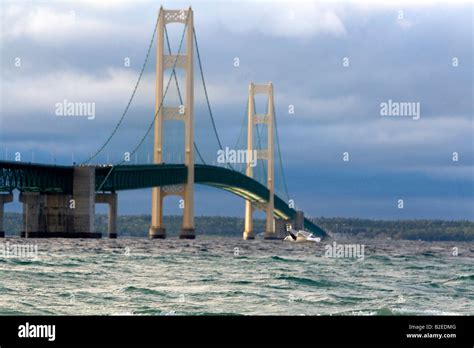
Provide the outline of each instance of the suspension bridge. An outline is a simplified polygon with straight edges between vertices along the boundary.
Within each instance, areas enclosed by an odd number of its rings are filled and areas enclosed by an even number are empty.
[[[243,239],[254,239],[253,215],[256,210],[263,210],[266,218],[264,238],[269,239],[282,238],[285,224],[290,223],[297,229],[306,229],[321,237],[326,237],[326,232],[294,208],[289,196],[282,163],[272,83],[258,84],[250,83],[245,113],[239,137],[233,149],[238,149],[246,124],[247,135],[245,147],[247,155],[246,163],[237,163],[228,158],[219,165],[215,164],[215,151],[212,161],[206,161],[198,142],[207,137],[195,137],[194,73],[196,57],[210,124],[207,128],[211,129],[219,150],[224,151],[213,113],[205,80],[195,27],[192,9],[182,10],[166,10],[161,7],[143,64],[129,100],[107,139],[85,160],[80,164],[68,166],[0,160],[0,236],[4,236],[3,225],[4,205],[13,201],[13,190],[19,190],[19,199],[23,204],[23,237],[64,237],[93,238],[102,236],[94,230],[95,203],[108,204],[108,233],[111,238],[117,237],[117,215],[118,191],[152,188],[152,216],[149,234],[150,239],[166,238],[166,228],[163,223],[163,205],[165,196],[174,195],[181,197],[183,204],[183,221],[180,238],[195,239],[194,206],[194,185],[199,184],[215,187],[232,193],[245,199],[245,221]],[[129,147],[115,163],[110,163],[108,151],[123,142],[120,132],[127,132],[127,117],[145,73],[156,40],[156,70],[155,109],[134,146]],[[173,54],[167,28],[169,23],[179,23],[184,26],[177,51]],[[262,95],[266,100],[264,112],[257,112],[255,95]],[[99,158],[107,152],[107,163],[100,163]],[[180,137],[184,140],[181,145],[175,143]],[[135,159],[135,164],[131,164],[129,159]],[[170,124],[176,128],[169,131]],[[152,151],[152,163],[150,157],[150,147]],[[184,79],[184,89],[180,86]]]

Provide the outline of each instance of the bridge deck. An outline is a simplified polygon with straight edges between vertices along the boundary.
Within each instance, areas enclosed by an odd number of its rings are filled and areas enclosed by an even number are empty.
[[[96,180],[96,191],[111,192],[182,184],[187,182],[187,172],[184,164],[163,164],[157,165],[144,165],[95,166]],[[0,191],[11,192],[16,189],[23,192],[61,193],[73,194],[73,180],[74,166],[62,166],[5,161],[0,161]],[[196,164],[195,169],[195,183],[216,187],[233,193],[253,202],[263,203],[268,201],[269,195],[268,189],[259,182],[239,172],[221,167]],[[288,206],[288,204],[275,194],[274,215],[279,218],[288,219],[294,218],[296,211]],[[305,217],[305,227],[318,236],[327,236],[326,232]]]

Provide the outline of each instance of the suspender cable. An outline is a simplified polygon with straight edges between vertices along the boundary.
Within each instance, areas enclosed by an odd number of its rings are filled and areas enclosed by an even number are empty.
[[[211,120],[215,136],[216,136],[219,147],[223,152],[223,147],[219,136],[217,130],[210,103],[209,99],[203,71],[198,44],[196,33],[196,32],[193,27],[193,32],[196,49],[197,56],[198,60],[201,77],[204,89],[205,96],[209,113]],[[229,163],[226,164],[229,168],[234,170],[233,166]]]
[[[148,61],[155,37],[159,20],[158,18],[155,25],[152,37],[149,44],[145,59],[143,64],[138,78],[132,93],[119,121],[118,121],[113,130],[105,142],[101,145],[99,149],[85,161],[80,164],[84,164],[88,163],[98,156],[111,140],[118,130],[122,123],[128,111],[140,83],[146,66]]]

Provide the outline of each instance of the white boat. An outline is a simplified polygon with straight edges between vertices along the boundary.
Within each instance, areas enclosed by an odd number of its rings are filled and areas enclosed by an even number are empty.
[[[313,234],[309,232],[303,230],[299,230],[297,231],[291,228],[291,225],[287,225],[286,230],[289,235],[284,238],[284,241],[294,242],[298,243],[307,242],[314,242],[319,243],[321,240],[321,238],[313,236]]]

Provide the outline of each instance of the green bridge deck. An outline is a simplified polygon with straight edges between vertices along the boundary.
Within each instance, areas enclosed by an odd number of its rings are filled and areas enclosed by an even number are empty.
[[[149,165],[137,165],[95,166],[96,186],[96,191],[111,192],[182,184],[187,182],[187,173],[186,166],[182,164],[151,164]],[[24,192],[58,193],[73,194],[73,182],[74,166],[61,166],[20,162],[0,161],[0,191],[11,192],[15,189]],[[216,166],[195,164],[195,183],[216,187],[230,192],[256,203],[263,203],[268,201],[269,195],[268,189],[259,182],[239,172]],[[279,218],[288,219],[294,218],[296,211],[288,206],[288,204],[275,194],[274,201],[274,215]],[[305,217],[304,226],[316,235],[323,237],[328,236],[324,230]]]

